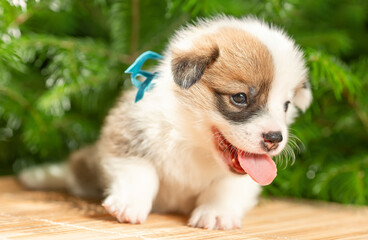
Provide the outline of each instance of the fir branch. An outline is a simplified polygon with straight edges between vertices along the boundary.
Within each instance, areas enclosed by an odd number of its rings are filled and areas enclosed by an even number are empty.
[[[139,17],[140,19],[139,12],[139,0],[131,0],[132,2],[132,18],[131,22],[132,26],[131,27],[132,31],[131,31],[130,50],[130,54],[134,59],[137,54],[139,43]]]
[[[130,14],[129,10],[132,9],[130,5],[131,5],[131,1],[121,0],[114,0],[110,7],[109,16],[110,34],[111,38],[111,42],[112,60],[114,59],[114,54],[125,54],[129,53],[127,44],[129,41],[129,36],[131,29],[127,28],[128,24],[128,17]]]
[[[142,51],[150,50],[154,48],[159,43],[165,41],[168,35],[169,35],[175,30],[173,29],[177,29],[182,25],[189,20],[189,15],[187,14],[181,14],[180,16],[175,18],[175,20],[168,25],[165,25],[161,27],[163,28],[154,35],[156,36],[154,36],[142,46]]]
[[[18,94],[18,92],[14,91],[13,92],[10,88],[6,88],[3,84],[3,86],[0,85],[0,94],[6,97],[19,104],[24,110],[28,111],[37,124],[39,128],[44,130],[44,128],[45,124],[43,120],[32,107],[30,104],[22,95]]]
[[[357,99],[350,96],[349,95],[348,93],[345,93],[346,99],[347,99],[349,104],[354,110],[357,116],[362,124],[367,135],[368,135],[368,113],[364,110],[363,110],[359,104],[358,100]]]

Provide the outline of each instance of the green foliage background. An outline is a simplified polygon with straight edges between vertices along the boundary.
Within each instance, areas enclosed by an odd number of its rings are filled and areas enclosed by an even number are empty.
[[[100,127],[104,117],[121,90],[131,86],[122,72],[139,54],[146,50],[162,51],[169,37],[175,29],[197,17],[213,16],[220,13],[238,16],[252,14],[282,27],[293,36],[305,51],[309,67],[314,99],[312,106],[292,127],[291,132],[298,136],[305,145],[298,144],[304,151],[296,156],[295,164],[283,169],[281,162],[277,180],[266,189],[266,193],[279,196],[294,196],[357,204],[368,204],[368,43],[368,0],[267,0],[263,1],[251,0],[167,0],[163,1],[143,0],[0,0],[0,175],[15,173],[24,167],[39,163],[64,159],[69,152],[95,140],[98,136]]]

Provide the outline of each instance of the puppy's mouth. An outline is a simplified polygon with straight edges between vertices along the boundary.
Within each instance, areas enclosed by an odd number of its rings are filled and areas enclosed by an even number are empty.
[[[224,136],[217,128],[213,127],[212,131],[214,135],[215,144],[216,148],[221,156],[223,160],[232,172],[239,174],[248,174],[253,180],[261,185],[269,185],[275,178],[277,174],[277,169],[275,164],[273,160],[268,155],[264,154],[258,154],[252,153],[239,149],[230,143]]]

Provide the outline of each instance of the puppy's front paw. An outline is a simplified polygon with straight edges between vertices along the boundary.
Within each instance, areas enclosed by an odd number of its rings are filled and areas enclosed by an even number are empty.
[[[210,229],[226,230],[240,228],[241,224],[241,217],[239,214],[219,208],[212,206],[203,205],[196,208],[190,217],[188,225],[194,227]]]
[[[130,223],[135,224],[139,224],[144,223],[150,211],[151,207],[151,203],[145,202],[141,199],[137,199],[132,201],[127,201],[127,199],[122,196],[114,195],[112,194],[107,197],[102,204],[105,209],[120,222]]]

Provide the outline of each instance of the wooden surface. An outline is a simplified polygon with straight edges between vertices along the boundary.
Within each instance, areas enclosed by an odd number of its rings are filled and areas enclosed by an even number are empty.
[[[183,240],[192,239],[227,239],[231,240],[242,239],[286,239],[368,239],[368,207],[359,208],[347,207],[334,204],[325,204],[302,201],[280,200],[276,199],[264,200],[253,210],[248,214],[241,229],[230,231],[216,231],[186,227],[187,218],[179,216],[153,214],[149,216],[147,222],[142,225],[133,225],[117,223],[98,203],[88,202],[63,193],[28,191],[19,186],[13,178],[0,178],[0,239],[126,239],[179,239]]]

